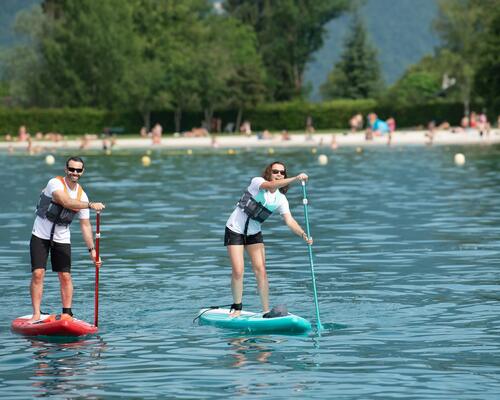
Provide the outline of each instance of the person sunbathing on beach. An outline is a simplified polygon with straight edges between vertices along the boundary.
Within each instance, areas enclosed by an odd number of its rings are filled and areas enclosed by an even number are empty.
[[[352,133],[359,131],[363,128],[363,117],[361,113],[357,113],[357,114],[351,117],[349,121],[349,125]]]
[[[204,128],[199,128],[193,127],[190,131],[186,131],[181,134],[185,137],[205,137],[209,136],[209,132]]]
[[[368,119],[369,127],[374,135],[377,136],[381,136],[386,134],[390,132],[390,129],[388,123],[378,118],[377,114],[373,113],[368,114]]]
[[[157,144],[161,144],[162,130],[162,126],[158,123],[156,124],[155,124],[152,130],[152,143],[153,145]]]
[[[286,130],[282,130],[281,137],[281,138],[283,141],[287,141],[291,140],[291,137],[288,131],[288,130],[284,129]]]
[[[260,140],[268,140],[273,139],[273,135],[268,131],[270,130],[265,129],[264,131],[260,132],[257,133],[257,138]]]
[[[30,135],[27,131],[27,129],[25,125],[21,125],[19,128],[18,133],[18,141],[23,142],[28,140],[30,136]]]

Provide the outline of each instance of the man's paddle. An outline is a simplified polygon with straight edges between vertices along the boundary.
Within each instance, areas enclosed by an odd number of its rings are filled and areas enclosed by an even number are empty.
[[[320,318],[319,307],[317,295],[316,283],[314,269],[313,256],[312,249],[312,245],[308,244],[308,249],[312,280],[315,305],[316,310],[317,326],[318,334],[323,328]],[[306,183],[303,179],[301,182],[302,186],[303,196],[303,201],[305,218],[306,228],[306,233],[308,238],[311,238],[310,231],[308,215],[308,203],[306,191]]]
[[[99,268],[96,264],[95,272],[95,310],[94,325],[98,328],[98,320],[99,286]],[[96,259],[96,263],[97,263],[99,259],[99,252],[100,230],[100,212],[96,212],[96,230],[95,241]]]

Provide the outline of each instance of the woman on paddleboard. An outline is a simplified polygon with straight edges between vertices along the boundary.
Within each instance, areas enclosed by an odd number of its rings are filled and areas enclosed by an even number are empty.
[[[233,302],[231,308],[232,316],[240,315],[242,307],[244,264],[244,250],[246,250],[251,260],[253,270],[256,276],[264,317],[270,317],[269,310],[269,291],[265,260],[265,248],[260,225],[274,212],[279,213],[290,230],[300,237],[308,244],[312,244],[312,238],[308,238],[306,233],[292,216],[289,207],[288,201],[285,195],[291,183],[299,181],[307,181],[308,177],[304,172],[288,179],[286,168],[284,163],[276,161],[266,167],[261,177],[254,177],[239,201],[235,209],[226,223],[224,243],[227,248],[232,267],[232,276],[231,283]]]

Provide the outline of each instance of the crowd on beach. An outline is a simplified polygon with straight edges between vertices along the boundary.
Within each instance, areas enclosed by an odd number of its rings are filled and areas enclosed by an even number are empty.
[[[26,152],[31,155],[35,155],[47,151],[53,151],[63,143],[67,142],[67,138],[63,134],[56,132],[46,132],[48,133],[37,132],[34,134],[29,133],[27,128],[25,125],[21,125],[18,130],[17,137],[11,134],[7,134],[4,136],[4,140],[9,143],[8,149],[9,153],[14,153],[14,148],[11,143],[17,142],[26,143]],[[80,150],[88,149],[95,140],[101,140],[103,150],[109,150],[115,145],[117,140],[116,135],[110,132],[108,128],[105,128],[102,134],[85,134],[78,139],[80,143],[79,148]],[[51,143],[47,146],[47,142]]]
[[[329,145],[333,150],[338,147],[337,135],[353,133],[364,133],[364,141],[371,141],[385,139],[387,145],[391,145],[396,126],[396,120],[393,116],[383,120],[374,112],[370,112],[364,117],[360,112],[354,115],[348,120],[349,131],[332,135]],[[428,122],[426,126],[420,126],[416,128],[422,132],[428,145],[432,144],[438,132],[443,131],[453,133],[467,133],[476,134],[480,137],[489,137],[492,126],[484,112],[478,113],[473,111],[468,115],[464,115],[459,126],[452,126],[446,121],[438,123],[433,120]],[[59,143],[67,141],[61,133],[53,132],[44,133],[38,132],[31,136],[25,125],[20,125],[17,136],[7,133],[4,138],[6,142],[23,142],[27,144],[26,151],[32,155],[58,147]],[[222,132],[222,122],[220,118],[213,118],[210,126],[194,127],[187,131],[173,133],[174,137],[197,138],[210,138],[213,149],[219,147],[217,136],[221,134],[235,134],[235,123],[228,123]],[[85,134],[79,138],[79,149],[84,150],[90,148],[93,143],[100,140],[103,150],[108,152],[117,144],[117,133],[122,128],[104,128],[100,134]],[[292,136],[286,128],[276,134],[267,129],[261,131],[253,132],[250,120],[244,120],[239,127],[239,134],[245,137],[255,137],[260,141],[278,141],[286,142],[292,140]],[[162,144],[163,128],[160,123],[155,123],[150,131],[142,126],[139,135],[141,139],[150,139],[153,146]],[[305,122],[305,140],[313,143],[315,130],[312,117],[308,116]],[[317,144],[321,146],[326,145],[322,136]],[[495,125],[500,129],[500,114]],[[9,152],[13,152],[14,148],[11,144],[8,148]],[[52,143],[53,145],[46,146],[46,142]],[[40,144],[43,140],[45,147]]]

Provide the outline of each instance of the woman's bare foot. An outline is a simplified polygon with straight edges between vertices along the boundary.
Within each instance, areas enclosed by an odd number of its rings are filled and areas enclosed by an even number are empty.
[[[231,306],[229,316],[233,318],[235,317],[239,317],[241,314],[242,306],[243,306],[241,302],[239,303],[233,303]]]

